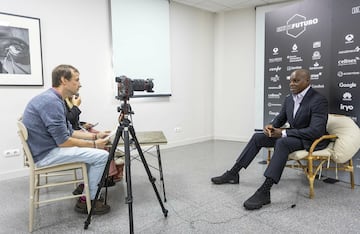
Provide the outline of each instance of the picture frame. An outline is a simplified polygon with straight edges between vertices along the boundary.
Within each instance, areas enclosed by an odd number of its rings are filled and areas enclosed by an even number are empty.
[[[0,86],[44,86],[41,40],[40,19],[32,17],[18,15],[0,12]]]

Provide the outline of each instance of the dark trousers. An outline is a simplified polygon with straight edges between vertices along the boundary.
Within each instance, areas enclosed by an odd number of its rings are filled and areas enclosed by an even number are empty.
[[[277,184],[280,179],[288,158],[289,154],[295,151],[304,149],[301,139],[293,137],[276,138],[272,138],[268,137],[263,133],[255,133],[250,140],[238,158],[237,157],[236,163],[242,167],[247,168],[256,156],[262,147],[274,147],[273,155],[267,168],[264,173],[264,177],[272,178]]]

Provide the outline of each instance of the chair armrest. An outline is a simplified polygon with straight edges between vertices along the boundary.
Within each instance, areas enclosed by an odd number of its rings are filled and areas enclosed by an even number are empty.
[[[309,153],[313,153],[316,146],[322,141],[326,139],[336,139],[337,137],[337,136],[333,134],[328,134],[330,135],[324,135],[314,141],[311,146],[309,150]]]

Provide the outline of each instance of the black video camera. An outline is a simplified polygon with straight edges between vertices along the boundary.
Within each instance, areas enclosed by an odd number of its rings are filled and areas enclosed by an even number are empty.
[[[139,79],[133,79],[133,80],[125,76],[119,76],[121,77],[116,77],[116,81],[118,84],[118,95],[116,98],[120,100],[127,100],[134,95],[134,91],[139,91],[154,92],[153,89],[154,85],[152,81],[152,79],[145,79],[147,80]]]

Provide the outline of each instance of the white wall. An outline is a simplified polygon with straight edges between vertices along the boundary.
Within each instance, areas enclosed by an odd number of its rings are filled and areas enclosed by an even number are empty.
[[[82,112],[82,119],[100,123],[98,128],[108,129],[117,126],[117,107],[120,103],[115,98],[115,82],[112,74],[110,21],[109,10],[109,4],[107,0],[65,0],[57,1],[35,0],[1,0],[2,12],[41,18],[42,43],[45,87],[6,87],[0,86],[0,101],[2,109],[0,128],[3,132],[0,143],[0,172],[2,179],[21,175],[27,173],[22,164],[22,157],[6,158],[1,154],[4,150],[22,147],[16,133],[16,119],[23,111],[27,102],[30,98],[51,86],[51,69],[61,63],[68,63],[77,67],[81,74],[80,78],[82,84],[81,93],[83,101],[81,106]],[[172,4],[171,9],[171,42],[172,96],[167,98],[135,99],[130,100],[134,112],[133,121],[136,131],[162,129],[172,146],[210,139],[212,135],[212,124],[213,54],[213,17],[211,13],[176,4]],[[175,127],[181,127],[182,131],[178,133],[173,132]]]
[[[172,2],[170,6],[171,73],[172,97],[137,99],[130,99],[134,112],[133,121],[136,131],[155,130],[162,130],[168,138],[169,147],[197,142],[215,138],[220,139],[247,140],[252,133],[254,118],[253,110],[254,76],[255,13],[253,9],[226,13],[216,16],[215,14]],[[0,180],[25,175],[28,171],[22,164],[22,157],[6,158],[1,154],[6,149],[22,148],[16,132],[16,120],[23,111],[29,99],[51,86],[51,70],[60,63],[67,63],[76,66],[80,71],[82,103],[80,107],[83,112],[81,116],[83,120],[100,123],[97,129],[111,129],[117,126],[117,106],[121,104],[115,98],[115,83],[112,70],[111,49],[110,11],[108,0],[63,0],[59,1],[37,0],[1,0],[1,12],[41,18],[41,24],[45,87],[10,87],[0,86],[0,95],[1,115],[0,128],[3,132],[0,142]],[[181,132],[175,134],[174,127],[181,127]]]
[[[214,138],[221,139],[247,141],[253,132],[255,120],[254,118],[255,104],[255,82],[254,78],[255,74],[255,10],[251,8],[242,10],[220,13],[217,14],[215,20],[215,55],[214,110]]]
[[[116,115],[113,114],[114,106],[112,87],[113,83],[111,64],[111,48],[109,16],[109,12],[107,0],[79,0],[75,1],[67,0],[58,1],[34,0],[1,0],[1,11],[9,13],[40,18],[41,22],[41,28],[44,80],[44,87],[10,87],[0,86],[0,103],[2,110],[0,128],[3,132],[0,143],[0,172],[3,178],[20,174],[25,171],[22,164],[22,157],[6,158],[2,154],[5,149],[21,148],[20,142],[17,135],[16,120],[22,113],[29,99],[51,86],[51,71],[57,65],[63,63],[72,64],[80,70],[81,76],[83,102],[81,106],[84,112],[83,117],[91,116],[90,120],[99,121],[102,127],[111,127]]]

